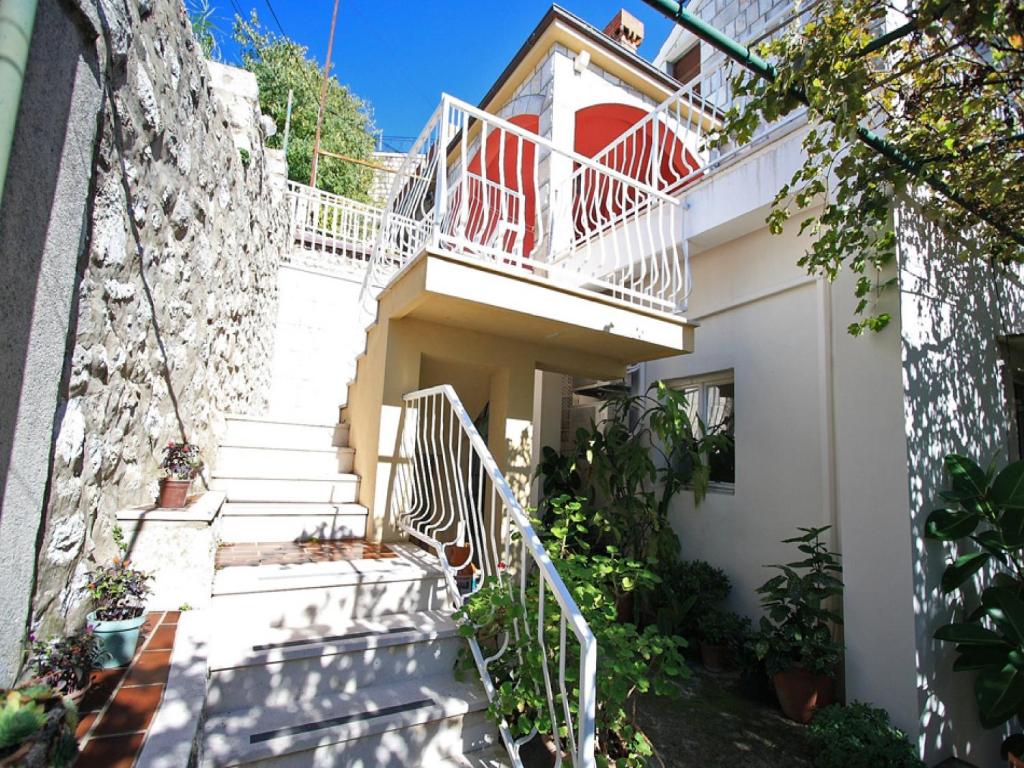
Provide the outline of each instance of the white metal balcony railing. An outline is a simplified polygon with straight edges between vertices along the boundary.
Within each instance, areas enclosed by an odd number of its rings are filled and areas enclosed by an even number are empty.
[[[595,732],[597,647],[595,638],[533,527],[453,388],[443,385],[405,395],[390,503],[392,519],[399,529],[428,547],[441,561],[451,599],[457,608],[464,602],[457,576],[471,569],[478,580],[496,580],[523,608],[523,616],[509,622],[491,655],[486,656],[476,637],[469,639],[470,650],[490,700],[496,695],[491,671],[506,653],[522,653],[521,643],[527,643],[541,660],[552,731],[541,735],[553,741],[557,765],[563,765],[563,755],[574,768],[595,767]],[[506,720],[498,728],[514,765],[522,767],[518,749],[537,731],[515,740]],[[558,621],[557,643],[545,630],[545,616]],[[578,677],[567,674],[567,664],[578,664]]]
[[[699,73],[596,155],[594,159],[600,164],[622,169],[642,183],[663,192],[683,197],[691,186],[745,155],[799,127],[806,119],[806,109],[801,108],[775,121],[758,125],[749,141],[742,144],[713,142],[729,108],[743,108],[750,99],[735,95],[731,82],[743,67],[717,51],[706,58]],[[788,15],[769,26],[751,43],[751,47],[798,30],[812,19],[819,3],[813,2],[797,13]]]
[[[295,245],[303,249],[339,259],[349,259],[364,263],[368,261],[381,226],[384,212],[381,208],[288,180],[288,197],[291,215],[292,239]]]
[[[680,205],[673,196],[615,169],[558,146],[532,131],[445,95],[395,177],[364,284],[364,301],[426,248],[430,248],[513,272],[525,272],[566,288],[589,291],[660,312],[673,313],[682,310],[689,288],[688,264]]]

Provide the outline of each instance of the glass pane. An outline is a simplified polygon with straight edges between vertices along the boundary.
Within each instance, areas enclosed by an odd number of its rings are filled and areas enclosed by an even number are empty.
[[[699,434],[699,428],[697,422],[697,418],[699,414],[700,386],[685,386],[681,390],[686,399],[686,404],[685,411],[692,425],[695,434]]]
[[[711,482],[728,483],[735,483],[735,456],[733,439],[735,418],[734,382],[725,383],[708,385],[706,389],[706,424],[709,435],[724,435],[730,438],[728,446],[724,446],[710,455],[709,460]]]

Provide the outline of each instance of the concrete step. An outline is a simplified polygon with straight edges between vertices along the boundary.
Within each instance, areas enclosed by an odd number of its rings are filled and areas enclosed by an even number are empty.
[[[395,558],[339,561],[293,565],[230,566],[216,571],[212,592],[214,609],[231,622],[251,626],[255,620],[259,625],[285,629],[307,627],[311,625],[340,623],[357,618],[369,618],[398,613],[411,613],[447,609],[448,595],[443,575],[433,558],[407,545],[389,545],[397,554]]]
[[[456,683],[450,674],[375,687],[309,700],[294,700],[285,705],[270,707],[249,707],[212,716],[205,722],[202,766],[272,766],[276,768],[346,766],[374,766],[378,768],[402,768],[435,766],[443,761],[490,748],[499,741],[496,729],[486,716],[487,699],[479,683]]]
[[[339,693],[351,693],[370,686],[403,683],[413,679],[451,674],[464,640],[458,636],[456,623],[446,610],[408,614],[394,614],[372,619],[357,619],[331,624],[319,623],[296,629],[265,629],[242,632],[235,626],[224,624],[216,634],[209,658],[210,677],[207,700],[209,714],[216,714],[252,706],[267,707],[286,706],[290,701],[328,698]]]
[[[314,538],[323,540],[358,539],[365,537],[367,521],[367,509],[359,504],[273,503],[236,503],[223,504],[219,526],[221,540],[228,543],[305,541]]]
[[[499,739],[496,745],[441,761],[435,764],[437,768],[511,768],[512,763],[507,751]]]
[[[344,473],[318,474],[283,473],[279,476],[269,476],[243,470],[225,477],[215,472],[211,480],[211,490],[225,491],[229,502],[294,502],[317,503],[355,503],[358,499],[359,479],[356,475]]]
[[[227,430],[222,442],[226,445],[306,449],[331,448],[336,424],[320,424],[288,421],[246,416],[226,416]]]
[[[333,437],[333,445],[339,447],[346,447],[350,446],[350,431],[349,424],[339,422],[334,428]],[[339,407],[339,415],[341,410],[347,406],[343,405]]]
[[[215,474],[231,476],[248,471],[273,474],[292,473],[311,473],[323,474],[352,472],[355,452],[350,448],[329,447],[314,449],[282,448],[271,446],[234,445],[222,444],[218,450]]]

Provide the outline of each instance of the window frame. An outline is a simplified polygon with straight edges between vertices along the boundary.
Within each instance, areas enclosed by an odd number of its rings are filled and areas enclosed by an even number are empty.
[[[692,389],[698,389],[698,399],[696,414],[704,424],[708,424],[708,399],[707,392],[710,387],[731,384],[733,388],[733,405],[732,414],[734,419],[733,430],[733,472],[734,478],[732,482],[724,481],[709,481],[708,492],[733,495],[736,489],[735,423],[736,382],[734,368],[700,375],[665,380],[664,384],[674,390],[681,391]]]

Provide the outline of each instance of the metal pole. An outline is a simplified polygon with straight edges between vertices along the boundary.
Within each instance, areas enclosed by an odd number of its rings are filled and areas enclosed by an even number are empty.
[[[287,154],[290,131],[290,124],[293,102],[293,90],[289,89],[286,113],[286,120],[284,129],[283,148],[283,152],[287,162]]]
[[[936,176],[923,170],[923,164],[883,137],[867,128],[858,125],[856,132],[858,139],[910,174],[1019,244],[1024,246],[1024,233],[1018,232],[989,212],[980,210]],[[643,0],[650,6],[759,76],[773,82],[777,76],[775,68],[752,51],[686,10],[685,4],[672,0]],[[809,104],[805,91],[795,86],[790,92],[805,105]],[[870,43],[864,50],[875,50]]]
[[[36,18],[37,0],[0,0],[0,201],[2,199],[22,92],[32,32]]]
[[[311,169],[310,186],[316,188],[318,157],[322,123],[328,87],[329,75],[339,0],[335,0],[334,4],[327,51],[325,60],[323,80],[321,88]]]

